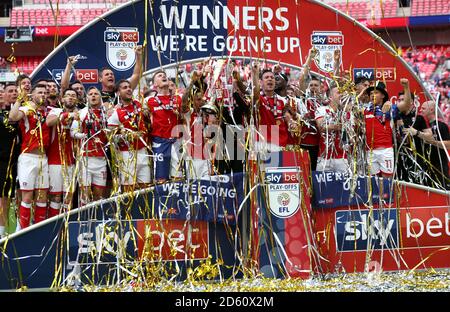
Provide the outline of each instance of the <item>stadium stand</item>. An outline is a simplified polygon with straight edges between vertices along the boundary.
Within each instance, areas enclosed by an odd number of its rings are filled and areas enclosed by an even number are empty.
[[[357,19],[364,19],[374,17],[386,17],[384,18],[402,16],[404,12],[398,12],[399,5],[397,1],[392,0],[376,1],[369,1],[361,0],[357,1],[353,0],[347,1],[322,1],[340,10]],[[411,0],[411,16],[418,16],[435,15],[446,14],[450,12],[450,1],[446,0]]]
[[[32,72],[39,64],[44,58],[42,57],[35,56],[31,56],[25,57],[27,56],[19,57],[20,56],[16,57],[16,62],[10,64],[10,69],[11,71],[15,71],[17,69],[26,74],[31,74]]]
[[[445,14],[450,12],[450,1],[446,0],[413,0],[411,4],[411,16],[419,16],[434,15]]]
[[[39,26],[48,26],[55,25],[55,15],[57,16],[56,24],[61,26],[72,25],[82,25],[90,21],[109,10],[108,8],[94,9],[60,9],[59,14],[54,15],[52,9],[18,9],[16,8],[12,10],[10,26],[26,26],[30,25]]]
[[[431,93],[435,95],[440,94],[440,101],[439,105],[444,115],[445,121],[450,122],[450,105],[449,101],[450,95],[450,46],[442,45],[437,45],[435,46],[426,46],[418,47],[414,50],[407,48],[402,49],[402,56],[423,80]]]
[[[111,3],[114,5],[124,3],[130,1],[128,0],[112,0],[108,1],[104,0],[60,0],[59,3],[62,4],[96,4],[96,3],[100,4]],[[48,4],[48,0],[33,0],[33,4]]]
[[[10,16],[10,26],[49,26],[57,24],[61,26],[69,26],[76,25],[80,26],[85,24],[116,6],[127,2],[127,0],[106,1],[102,0],[63,0],[59,1],[58,14],[56,4],[50,6],[48,0],[33,0],[33,4],[27,4],[23,6],[17,6],[12,9]],[[55,16],[57,16],[56,22],[55,20]]]
[[[341,11],[342,11],[356,19],[365,19],[375,17],[393,17],[397,16],[397,10],[398,6],[397,1],[391,0],[380,2],[381,1],[372,2],[365,1],[341,2],[332,2],[328,4]]]

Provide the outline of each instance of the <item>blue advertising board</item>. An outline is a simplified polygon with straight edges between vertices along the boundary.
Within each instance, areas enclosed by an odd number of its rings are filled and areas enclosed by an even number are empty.
[[[199,265],[199,260],[210,255],[213,262],[218,261],[224,264],[220,268],[222,276],[230,276],[234,265],[238,262],[235,251],[236,247],[240,248],[240,241],[235,241],[237,228],[236,213],[239,204],[243,203],[243,174],[237,174],[232,178],[228,176],[216,176],[209,180],[195,180],[176,183],[159,185],[140,195],[120,196],[101,204],[97,204],[89,208],[73,211],[65,220],[63,216],[47,220],[15,234],[0,244],[3,259],[0,265],[0,289],[14,289],[24,286],[31,288],[49,288],[54,281],[56,287],[61,280],[55,281],[55,269],[61,266],[67,276],[74,272],[83,273],[85,283],[94,282],[98,285],[107,282],[115,273],[118,259],[126,264],[137,261],[144,248],[146,237],[146,225],[150,230],[151,237],[165,240],[164,227],[168,228],[170,223],[176,224],[170,228],[172,240],[186,247],[189,241],[191,250],[202,242],[207,242],[202,253],[191,265]],[[177,262],[179,279],[186,278],[186,259],[174,258]],[[95,273],[95,278],[90,280],[89,273]],[[216,244],[220,244],[220,252],[215,248]],[[158,229],[158,222],[163,223]]]
[[[399,240],[398,238],[399,224],[396,208],[382,210],[375,209],[371,210],[367,209],[357,210],[340,210],[335,212],[336,226],[336,242],[338,251],[355,251],[381,249],[388,249],[397,248]]]
[[[410,26],[430,26],[449,25],[450,23],[450,14],[445,14],[447,15],[440,15],[418,16],[413,16],[409,17],[409,22]]]
[[[322,172],[316,171],[312,173],[313,197],[312,204],[314,208],[332,208],[346,206],[357,206],[363,203],[367,203],[371,199],[375,204],[382,200],[388,204],[394,201],[391,195],[392,187],[392,180],[388,179],[381,179],[374,177],[350,177],[349,175],[336,172]]]

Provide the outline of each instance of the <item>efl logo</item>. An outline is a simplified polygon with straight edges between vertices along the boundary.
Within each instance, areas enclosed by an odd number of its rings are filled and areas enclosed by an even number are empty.
[[[369,80],[391,81],[395,81],[396,79],[396,68],[392,67],[392,68],[354,68],[353,70],[353,74],[354,78],[364,77],[365,78]]]
[[[338,251],[354,251],[372,249],[391,249],[397,247],[398,237],[398,223],[396,209],[392,209],[381,212],[377,210],[368,211],[370,210],[336,211],[335,215],[336,225],[336,242]],[[371,245],[368,247],[369,241]]]
[[[70,77],[70,81],[78,80],[83,83],[90,84],[94,84],[98,83],[98,70],[96,69],[78,69],[76,70],[75,71],[75,75],[71,71]],[[55,80],[59,82],[61,81],[64,71],[64,69],[56,69],[52,70],[52,75]]]
[[[208,223],[201,221],[191,222],[190,225],[183,220],[137,220],[137,230],[139,234],[138,242],[139,258],[152,261],[166,260],[164,261],[204,259],[208,257],[209,251]]]
[[[334,61],[333,54],[334,56],[334,51],[339,50],[342,56],[342,48],[344,44],[344,36],[342,32],[334,31],[314,31],[311,35],[311,45],[317,50],[319,54],[317,58],[314,58],[314,62],[319,69],[326,72],[332,72],[334,67]]]
[[[104,40],[106,48],[106,57],[109,65],[114,69],[120,71],[126,71],[133,67],[136,61],[136,57],[134,49],[139,41],[139,33],[137,28],[133,27],[107,27],[104,33]]]
[[[278,218],[288,218],[293,216],[299,209],[301,196],[299,179],[298,178],[301,172],[299,167],[268,167],[266,170],[266,179],[269,201],[268,203],[271,213]]]
[[[135,31],[118,31],[108,30],[104,32],[104,41],[107,42],[132,42],[136,43],[139,42],[139,32]]]
[[[342,35],[324,35],[312,34],[311,37],[311,41],[312,45],[343,45],[344,43],[344,36]]]
[[[448,207],[435,207],[431,208],[427,207],[419,207],[421,208],[400,209],[400,215],[402,227],[402,237],[403,247],[433,247],[450,246],[450,220]]]

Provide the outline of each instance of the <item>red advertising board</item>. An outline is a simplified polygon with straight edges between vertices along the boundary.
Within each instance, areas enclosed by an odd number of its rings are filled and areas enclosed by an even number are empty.
[[[442,247],[450,247],[450,228],[449,219],[450,207],[413,207],[411,208],[399,208],[400,215],[402,246],[404,248],[419,248]]]
[[[57,34],[60,36],[69,36],[76,32],[77,30],[81,28],[81,26],[35,26],[34,29],[34,36],[38,37],[53,36]]]
[[[265,163],[265,180],[268,185],[266,189],[258,189],[264,199],[251,201],[252,217],[251,221],[252,229],[252,241],[250,246],[257,246],[261,249],[252,249],[253,257],[257,262],[261,271],[266,276],[279,277],[276,272],[274,276],[273,271],[280,270],[282,276],[301,278],[310,278],[312,263],[311,259],[314,249],[310,244],[314,239],[312,232],[310,199],[309,195],[310,175],[309,155],[307,151],[284,151],[277,153],[271,153],[270,164]],[[276,260],[272,259],[274,250],[283,250],[283,257]],[[286,195],[289,189],[294,188],[299,195]],[[276,206],[270,197],[274,194],[280,204]],[[295,202],[296,197],[298,202],[291,211],[289,204]],[[280,207],[290,210],[276,210]],[[294,186],[300,186],[298,191]],[[282,203],[284,198],[287,203]],[[283,190],[278,193],[278,189]]]
[[[314,209],[315,229],[316,237],[320,254],[325,260],[321,262],[321,270],[327,272],[333,272],[338,268],[344,268],[346,272],[363,272],[367,269],[367,265],[387,271],[435,268],[448,268],[450,264],[450,227],[449,223],[450,201],[448,194],[433,192],[408,186],[403,186],[394,190],[401,193],[400,201],[396,202],[391,206],[383,209],[353,206],[349,207],[339,207],[331,209]],[[351,215],[347,222],[343,221],[345,214]],[[371,242],[372,246],[368,248],[367,242]],[[374,220],[368,219],[369,214]],[[380,216],[385,215],[384,221]],[[393,198],[398,198],[396,193]]]
[[[75,79],[79,81],[84,83],[93,84],[98,83],[98,70],[96,69],[78,69],[75,71],[76,77]]]
[[[139,257],[151,261],[158,261],[163,260],[167,261],[182,260],[196,260],[208,258],[209,252],[208,223],[202,221],[188,222],[184,220],[163,220],[163,221],[151,219],[151,220],[137,220],[138,243]]]
[[[404,27],[408,26],[409,22],[407,21],[409,21],[408,17],[396,17],[392,18],[379,18],[363,20],[358,21],[367,27],[372,29],[385,28],[395,28]]]

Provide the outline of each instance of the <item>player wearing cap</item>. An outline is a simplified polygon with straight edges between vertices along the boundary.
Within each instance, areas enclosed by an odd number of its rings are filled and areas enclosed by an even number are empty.
[[[365,92],[369,96],[371,101],[368,107],[364,109],[364,115],[366,135],[367,162],[369,166],[369,173],[372,175],[380,175],[384,177],[392,177],[394,170],[393,133],[391,123],[391,105],[389,101],[389,97],[384,84],[380,82],[376,82],[375,86],[367,88]]]

